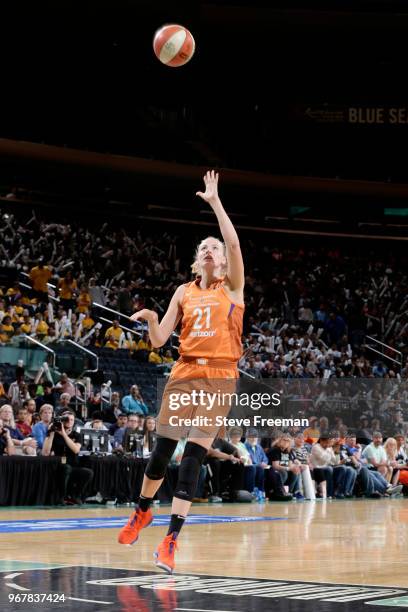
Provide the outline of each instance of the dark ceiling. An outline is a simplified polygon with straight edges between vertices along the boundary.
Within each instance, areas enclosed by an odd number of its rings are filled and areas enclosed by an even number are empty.
[[[408,55],[408,6],[406,2],[336,1],[319,2],[279,1],[268,7],[266,3],[222,0],[214,2],[130,0],[16,0],[0,7],[2,74],[0,138],[18,139],[96,151],[107,152],[207,166],[212,165],[278,174],[408,182],[408,166],[405,153],[408,131],[408,101],[406,81],[406,59]],[[192,30],[197,42],[196,55],[188,65],[174,70],[160,64],[152,52],[152,37],[156,28],[167,22],[179,22]],[[14,174],[15,180],[23,180],[28,165],[9,164],[3,155],[3,183]]]

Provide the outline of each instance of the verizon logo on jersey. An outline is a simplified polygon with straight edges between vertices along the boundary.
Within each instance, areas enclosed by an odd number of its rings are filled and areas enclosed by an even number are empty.
[[[189,336],[192,337],[212,337],[216,335],[216,330],[211,330],[207,331],[194,331],[190,332]]]

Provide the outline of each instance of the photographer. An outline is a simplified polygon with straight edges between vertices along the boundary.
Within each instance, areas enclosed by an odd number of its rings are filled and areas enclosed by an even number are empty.
[[[3,426],[3,422],[0,418],[0,456],[6,454],[10,456],[15,453],[15,448],[9,430]]]
[[[93,477],[93,473],[92,469],[79,467],[78,457],[81,447],[79,434],[73,430],[75,419],[74,414],[70,411],[65,411],[60,418],[54,419],[50,424],[48,428],[48,433],[43,445],[42,456],[48,456],[53,455],[61,458],[61,462],[64,473],[64,498],[66,504],[81,504],[88,484],[90,483]]]

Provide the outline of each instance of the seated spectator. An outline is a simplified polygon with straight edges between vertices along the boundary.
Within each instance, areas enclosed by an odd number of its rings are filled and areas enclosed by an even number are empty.
[[[408,458],[405,447],[405,434],[397,434],[393,437],[395,437],[397,444],[397,456],[396,458],[398,462],[400,469],[408,468]]]
[[[143,458],[148,458],[152,452],[156,437],[155,430],[156,432],[156,420],[153,416],[149,416],[144,419],[143,428]]]
[[[356,480],[357,474],[356,468],[359,466],[356,459],[348,449],[346,445],[342,443],[341,439],[337,437],[334,441],[333,446],[333,450],[337,460],[337,465],[341,465],[345,468],[344,481],[344,495],[347,499],[353,497],[353,491]]]
[[[148,362],[151,363],[159,365],[158,364],[163,364],[163,359],[160,353],[158,348],[153,348],[151,352],[149,353]]]
[[[109,429],[109,435],[114,436],[117,430],[121,428],[125,428],[127,424],[128,418],[127,414],[123,413],[120,413],[117,418],[116,422],[111,425]]]
[[[62,392],[62,394],[69,394],[70,398],[80,394],[78,389],[76,389],[72,381],[68,377],[67,373],[63,373],[60,379],[55,386],[55,389]]]
[[[135,432],[139,429],[140,425],[140,419],[139,415],[135,413],[132,413],[128,416],[126,425],[116,430],[114,434],[114,448],[120,451],[124,452],[124,446],[125,434],[129,431]]]
[[[38,449],[43,449],[43,444],[48,432],[48,428],[52,420],[53,416],[53,405],[44,403],[41,407],[39,411],[40,421],[33,426],[32,431],[32,437],[36,440]]]
[[[113,325],[106,330],[105,335],[105,341],[106,339],[105,346],[107,348],[111,348],[115,350],[119,348],[119,342],[123,332],[119,325],[119,321],[114,319]]]
[[[129,415],[131,414],[148,415],[148,408],[144,401],[139,389],[138,385],[132,385],[130,390],[130,394],[122,398],[122,408],[125,413]]]
[[[336,456],[332,448],[334,440],[329,433],[321,433],[318,442],[313,445],[310,459],[313,470],[314,479],[320,487],[319,497],[329,497],[344,498],[344,488],[345,470],[344,466],[339,464],[340,456]]]
[[[36,455],[36,450],[37,444],[35,439],[30,437],[26,438],[21,433],[16,427],[13,410],[11,406],[5,403],[0,409],[0,418],[3,422],[3,426],[9,430],[14,445],[17,449],[20,448],[24,454],[31,455]]]
[[[252,464],[256,468],[255,479],[255,486],[263,495],[265,498],[265,487],[264,483],[265,479],[265,470],[269,470],[270,468],[267,457],[264,450],[258,442],[258,432],[254,429],[250,429],[246,437],[245,446],[250,456]]]
[[[305,445],[304,434],[300,432],[294,436],[294,445],[292,449],[292,459],[295,464],[299,465],[304,497],[307,499],[315,499],[315,491],[310,468],[310,452],[309,447]]]
[[[57,395],[54,390],[53,383],[49,381],[45,381],[42,385],[43,389],[43,393],[35,398],[36,407],[39,412],[40,407],[44,404],[50,404],[54,408],[57,403]]]
[[[60,396],[58,403],[55,409],[55,416],[59,416],[68,409],[69,409],[69,405],[71,400],[71,396],[70,393],[62,393]]]
[[[31,426],[27,424],[28,418],[28,412],[27,407],[23,406],[23,407],[17,409],[16,427],[24,437],[28,437],[32,432]],[[27,400],[30,401],[32,400]]]
[[[362,457],[367,460],[367,464],[370,469],[376,470],[384,476],[389,481],[392,471],[389,467],[386,453],[382,444],[383,438],[381,432],[375,431],[372,438],[372,442],[365,447],[362,454]]]
[[[396,439],[390,437],[385,441],[384,445],[384,449],[386,453],[388,464],[388,474],[386,477],[387,481],[395,485],[398,483],[399,475],[399,464],[397,460],[398,451]]]
[[[399,494],[402,490],[402,486],[392,486],[379,472],[368,469],[368,468],[361,456],[362,450],[361,445],[357,443],[355,434],[349,433],[346,438],[346,444],[349,454],[352,458],[357,470],[357,482],[364,496],[372,498],[380,498],[384,496],[391,496]]]
[[[229,441],[238,451],[238,455],[244,466],[244,489],[250,493],[254,493],[256,480],[257,469],[253,464],[248,450],[245,445],[241,440],[244,431],[239,427],[231,427],[228,433]],[[260,471],[258,468],[258,474]]]
[[[216,438],[207,453],[206,462],[208,466],[209,480],[211,491],[209,501],[214,503],[222,501],[222,496],[228,496],[229,500],[233,500],[235,492],[243,489],[244,481],[244,466],[239,457],[237,449],[231,444],[221,438]]]
[[[93,471],[88,468],[79,467],[78,456],[81,448],[80,435],[73,428],[75,421],[75,417],[72,411],[65,411],[61,416],[69,417],[67,423],[61,423],[60,429],[55,430],[55,426],[52,422],[48,428],[47,436],[43,444],[42,455],[47,456],[53,455],[59,457],[65,458],[66,462],[61,464],[64,476],[62,492],[66,505],[77,504],[81,504],[86,495],[86,490],[93,477]]]
[[[23,408],[25,408],[27,412],[26,418],[26,422],[29,427],[33,426],[32,425],[32,419],[37,407],[36,404],[35,399],[31,398],[23,401]],[[30,434],[25,434],[28,435]]]
[[[308,420],[309,420],[309,427],[305,429],[303,433],[305,441],[310,444],[315,444],[318,440],[320,435],[320,431],[317,425],[318,423],[318,418],[314,416],[310,416]]]
[[[356,433],[357,442],[362,445],[369,445],[372,441],[372,433],[369,427],[369,418],[365,415],[360,416],[360,427]]]
[[[10,434],[10,430],[4,426],[3,421],[0,417],[0,456],[4,455],[8,455],[10,456],[15,454],[15,449],[13,441]]]
[[[290,493],[293,494],[296,499],[303,500],[304,498],[300,490],[300,475],[301,471],[299,465],[293,461],[291,452],[293,440],[289,434],[284,434],[279,437],[270,451],[269,458],[272,468],[279,473],[280,478],[283,485],[287,484]]]
[[[108,431],[108,429],[105,425],[103,421],[102,414],[100,411],[95,411],[92,415],[91,420],[86,422],[84,426],[84,428],[104,431]]]

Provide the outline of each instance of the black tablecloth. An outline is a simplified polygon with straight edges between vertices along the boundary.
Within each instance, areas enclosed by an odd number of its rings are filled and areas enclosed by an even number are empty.
[[[62,481],[63,475],[60,458],[52,457],[0,456],[0,505],[4,506],[57,505],[62,503]],[[93,469],[93,479],[86,493],[90,497],[99,492],[104,499],[116,500],[120,503],[136,501],[140,493],[145,468],[147,460],[137,458],[112,455],[108,456],[84,456],[79,458],[79,466]],[[171,481],[166,477],[156,497],[162,502],[171,500],[172,494]]]
[[[0,456],[0,505],[15,506],[25,505],[29,506],[40,505],[55,505],[61,502],[60,488],[58,485],[60,477],[60,458],[55,457],[5,456]]]

